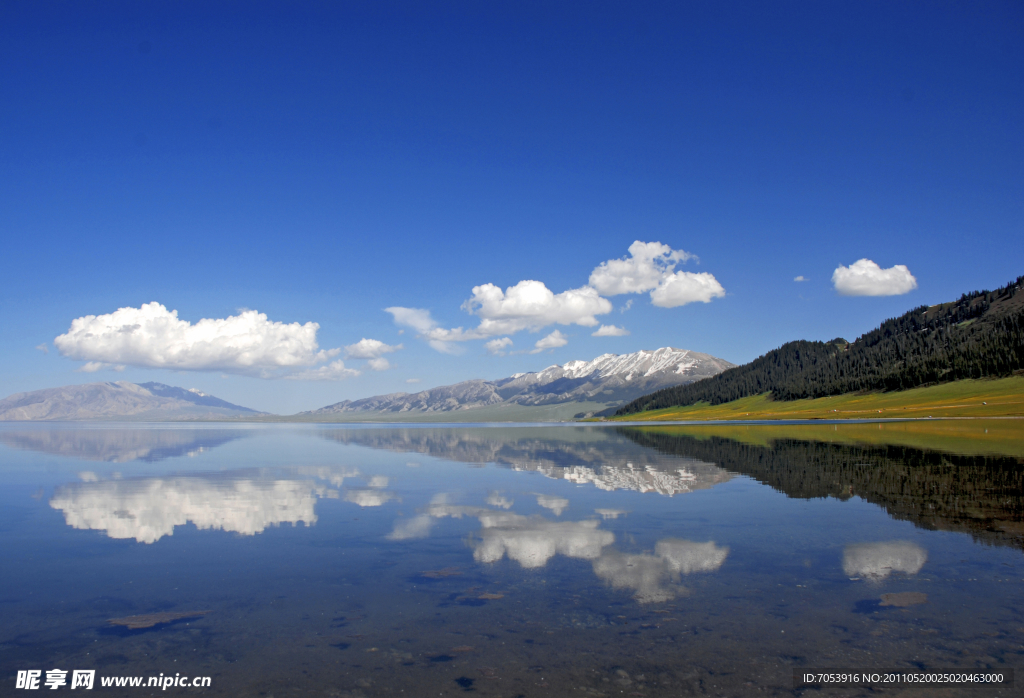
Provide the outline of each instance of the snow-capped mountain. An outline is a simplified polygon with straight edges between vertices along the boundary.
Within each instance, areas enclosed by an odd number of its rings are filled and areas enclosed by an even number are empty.
[[[591,361],[570,361],[563,365],[555,365],[538,372],[516,374],[510,377],[491,381],[476,379],[413,393],[398,393],[338,403],[301,415],[321,419],[335,415],[339,418],[369,415],[409,418],[497,407],[537,407],[585,402],[586,413],[613,407],[662,388],[688,383],[715,375],[734,366],[728,362],[703,353],[667,347],[651,351],[645,350],[625,355],[605,354]]]

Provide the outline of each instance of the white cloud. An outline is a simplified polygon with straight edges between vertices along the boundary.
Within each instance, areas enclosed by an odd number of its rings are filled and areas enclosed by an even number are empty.
[[[385,308],[385,312],[392,314],[395,323],[401,326],[407,326],[419,332],[425,332],[437,326],[437,324],[432,318],[429,310],[424,309],[400,307],[396,306],[394,307]]]
[[[213,370],[265,377],[273,377],[328,360],[339,353],[338,349],[320,350],[315,338],[320,325],[314,322],[289,324],[269,321],[265,314],[250,309],[224,319],[202,319],[194,324],[178,318],[176,312],[154,301],[137,308],[125,307],[106,315],[88,315],[73,320],[68,332],[55,338],[54,344],[63,356],[96,364],[117,364],[178,370]]]
[[[342,360],[335,360],[329,364],[312,369],[308,369],[284,375],[283,378],[294,380],[314,381],[333,380],[340,380],[361,375],[361,372],[355,369],[346,368]]]
[[[382,357],[371,359],[367,362],[367,366],[372,370],[377,371],[383,371],[388,370],[391,366],[387,358]]]
[[[695,302],[709,303],[713,298],[725,297],[725,290],[712,274],[705,272],[700,273],[684,272],[680,271],[666,277],[658,288],[651,292],[652,303],[656,306],[666,308],[672,308]]]
[[[403,348],[403,345],[389,345],[379,340],[363,338],[358,342],[351,345],[345,346],[345,357],[355,359],[371,359],[380,358],[383,354],[395,352]]]
[[[835,290],[842,295],[851,296],[882,296],[903,295],[917,288],[917,281],[905,265],[896,265],[885,270],[871,260],[863,258],[847,267],[840,265],[833,273],[832,280]]]
[[[890,541],[886,542],[855,544],[845,547],[843,557],[843,571],[849,576],[864,577],[870,579],[881,579],[887,577],[894,571],[912,575],[920,571],[927,559],[927,552],[919,546],[908,541]]]
[[[88,373],[92,373],[101,370],[108,365],[102,362],[96,362],[92,361],[83,365],[75,370],[78,372]]]
[[[595,268],[590,277],[590,285],[604,295],[611,296],[620,294],[649,292],[654,306],[671,308],[698,301],[707,303],[713,299],[725,296],[725,290],[712,274],[675,271],[676,264],[696,258],[691,253],[674,249],[659,242],[644,242],[637,240],[629,247],[630,257],[606,261]]]
[[[592,333],[592,336],[597,337],[617,337],[630,335],[630,333],[627,329],[618,327],[614,325],[601,325],[598,330]]]
[[[49,349],[47,344],[46,343],[42,343],[38,345],[34,348],[45,354],[49,354]]]
[[[428,341],[428,345],[440,353],[452,355],[459,355],[463,353],[463,348],[450,341],[432,339]]]
[[[404,381],[408,384],[416,384],[420,383],[422,379],[418,378],[409,378]]]
[[[616,519],[628,513],[624,510],[604,508],[596,508],[594,513],[600,514],[604,520]]]
[[[526,329],[536,331],[552,324],[570,325],[574,324],[591,327],[599,324],[594,316],[611,312],[613,305],[593,288],[586,286],[555,294],[540,281],[525,280],[503,291],[493,283],[474,287],[472,297],[463,304],[463,309],[482,318],[477,329],[466,332],[467,338],[480,338],[513,333]],[[461,333],[461,328],[448,332]]]
[[[673,250],[667,245],[657,242],[647,243],[637,240],[629,248],[630,257],[602,262],[590,275],[589,284],[603,295],[611,296],[629,293],[640,293],[656,289],[665,277],[673,272],[676,264],[690,259],[695,256],[682,250]]]
[[[529,353],[536,354],[548,349],[558,348],[568,344],[568,338],[558,330],[555,330],[535,343],[535,349]]]
[[[505,349],[511,346],[513,342],[509,337],[503,337],[486,342],[485,347],[490,355],[503,356],[506,354]]]
[[[794,282],[803,282],[808,280],[807,278],[801,275],[794,277]]]
[[[711,273],[675,272],[676,264],[695,258],[693,254],[656,242],[636,241],[629,247],[629,257],[603,262],[594,269],[587,285],[556,294],[539,280],[524,280],[503,290],[492,282],[473,287],[471,297],[463,303],[462,309],[481,320],[475,328],[445,328],[440,326],[426,309],[393,306],[385,309],[399,326],[412,328],[436,350],[443,353],[459,354],[458,343],[475,340],[490,340],[486,346],[490,353],[500,355],[512,341],[507,337],[493,339],[523,331],[538,332],[552,325],[596,327],[600,324],[597,317],[612,312],[613,305],[605,296],[649,291],[654,305],[669,308],[699,301],[706,302],[725,295],[725,290]],[[602,325],[592,336],[625,336],[629,331],[612,325]],[[619,311],[624,312],[631,307],[631,299]],[[559,333],[559,341],[566,339]],[[545,342],[555,341],[546,337]]]

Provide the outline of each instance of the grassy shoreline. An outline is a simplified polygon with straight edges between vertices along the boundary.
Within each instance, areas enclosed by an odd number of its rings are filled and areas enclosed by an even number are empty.
[[[781,402],[772,401],[764,394],[713,406],[703,403],[685,407],[675,407],[610,418],[610,421],[715,421],[740,420],[841,419],[972,417],[983,418],[1024,416],[1024,377],[1015,376],[1007,378],[983,380],[965,380],[896,392],[882,393],[851,394],[832,397]]]

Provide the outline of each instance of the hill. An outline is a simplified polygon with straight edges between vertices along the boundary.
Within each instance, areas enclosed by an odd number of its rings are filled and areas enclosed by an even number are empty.
[[[119,381],[67,386],[16,394],[0,400],[0,421],[41,421],[116,420],[121,419],[145,421],[210,419],[257,415],[261,413],[194,390],[188,390],[159,383],[134,384],[129,382]]]
[[[703,353],[667,347],[651,351],[646,350],[624,355],[605,354],[591,361],[573,361],[549,367],[539,372],[523,373],[492,381],[477,379],[414,393],[399,393],[341,402],[316,410],[299,414],[294,418],[315,421],[331,420],[344,421],[390,420],[417,421],[540,421],[569,419],[616,407],[653,390],[693,382],[733,367],[731,363]]]
[[[841,338],[830,342],[792,341],[748,363],[689,385],[664,389],[642,397],[620,408],[615,415],[622,416],[647,411],[705,403],[713,406],[766,393],[776,402],[833,396],[864,391],[893,391],[958,380],[1010,376],[1024,368],[1024,275],[1000,289],[966,294],[956,301],[928,307],[920,306],[897,318],[888,320],[850,344]]]

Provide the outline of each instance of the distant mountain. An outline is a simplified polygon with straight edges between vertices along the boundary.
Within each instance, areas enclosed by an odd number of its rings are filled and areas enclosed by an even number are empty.
[[[153,382],[141,384],[120,381],[67,386],[16,394],[0,401],[0,421],[20,421],[39,420],[43,421],[116,420],[122,419],[135,421],[188,420],[260,415],[257,411],[230,403],[195,390],[189,390]]]
[[[975,291],[949,303],[918,307],[897,318],[889,319],[851,344],[840,338],[827,343],[794,340],[748,363],[699,382],[659,390],[623,406],[617,413],[621,415],[704,402],[714,405],[768,392],[775,401],[814,398],[864,391],[903,390],[929,384],[968,379],[1004,377],[1024,372],[1024,276],[994,291]]]
[[[414,393],[397,393],[338,403],[296,416],[311,419],[364,420],[369,418],[410,420],[475,419],[482,421],[506,418],[512,421],[563,419],[616,407],[649,392],[662,388],[690,383],[719,373],[734,366],[730,363],[706,354],[674,348],[662,348],[623,355],[605,354],[591,361],[571,361],[563,365],[555,365],[538,372],[517,374],[510,377],[491,381],[477,379]]]

